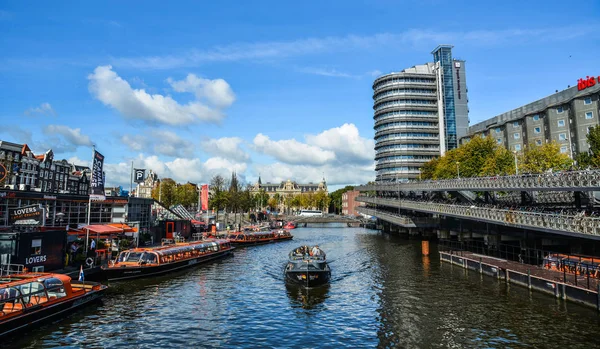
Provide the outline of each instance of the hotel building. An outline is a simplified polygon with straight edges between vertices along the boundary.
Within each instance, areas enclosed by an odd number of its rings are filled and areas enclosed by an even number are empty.
[[[421,166],[432,158],[442,155],[448,150],[457,148],[459,139],[466,135],[468,126],[468,103],[465,70],[465,61],[452,58],[452,45],[441,45],[432,51],[433,62],[419,65],[378,77],[373,84],[375,143],[376,181],[398,180],[402,181],[419,178]]]

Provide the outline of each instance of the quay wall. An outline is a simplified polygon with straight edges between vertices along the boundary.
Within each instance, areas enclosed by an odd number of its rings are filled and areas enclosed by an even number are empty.
[[[600,311],[600,293],[580,287],[553,280],[546,279],[541,277],[504,268],[477,260],[445,252],[440,252],[440,261],[463,267],[468,270],[472,270],[504,281],[510,283],[548,294],[560,299],[577,303],[594,308]]]

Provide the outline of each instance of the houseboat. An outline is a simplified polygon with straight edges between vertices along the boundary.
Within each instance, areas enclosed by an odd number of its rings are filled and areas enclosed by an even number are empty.
[[[307,287],[314,287],[323,285],[329,283],[331,272],[326,260],[326,254],[316,245],[312,247],[308,246],[301,246],[293,250],[289,254],[289,260],[284,271],[287,281]]]
[[[288,230],[280,229],[279,230],[265,231],[252,231],[248,230],[241,232],[235,232],[229,233],[227,237],[232,244],[238,246],[243,246],[265,244],[275,242],[285,241],[293,239],[293,237]]]
[[[0,337],[16,333],[30,328],[34,328],[47,321],[61,317],[98,299],[104,294],[107,286],[94,282],[86,282],[72,281],[69,276],[61,274],[30,272],[21,272],[15,274],[0,276]]]
[[[110,281],[138,278],[163,274],[220,258],[230,255],[234,249],[228,240],[224,239],[212,239],[189,242],[175,242],[171,240],[165,239],[161,246],[153,247],[135,248],[123,251],[118,255],[117,259],[110,262],[108,266],[102,268],[106,279]]]

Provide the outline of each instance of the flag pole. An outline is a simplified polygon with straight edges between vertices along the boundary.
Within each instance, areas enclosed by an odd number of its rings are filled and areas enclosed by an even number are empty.
[[[133,177],[133,161],[132,159],[131,165],[130,182],[130,187],[129,196],[133,195],[132,194]]]
[[[87,225],[86,234],[85,251],[87,257],[88,250],[89,230],[90,221],[91,215],[91,201],[92,203],[91,196],[91,188],[89,188],[88,193],[89,198],[88,205]],[[93,171],[93,166],[95,154],[95,145],[93,145],[93,149],[92,154],[93,154],[91,171]],[[94,173],[90,173],[90,179],[92,179]]]

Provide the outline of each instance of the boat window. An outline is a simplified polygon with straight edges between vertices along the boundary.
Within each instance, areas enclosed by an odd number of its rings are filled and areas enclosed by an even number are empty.
[[[29,305],[29,304],[34,305],[46,302],[48,301],[48,299],[45,288],[43,284],[39,282],[33,282],[25,284],[18,286],[18,287],[23,297],[22,297],[24,302]]]
[[[65,297],[66,295],[65,289],[62,281],[56,278],[49,278],[45,280],[44,279],[44,284],[47,290],[47,294],[49,299],[50,300],[58,298]]]
[[[138,262],[140,259],[143,253],[144,252],[129,252],[123,261],[126,262]]]
[[[0,289],[0,316],[15,311],[19,311],[23,309],[23,305],[20,292],[17,288],[12,287],[10,288]]]
[[[144,261],[148,263],[156,263],[157,259],[157,256],[153,253],[144,253],[142,259]]]

